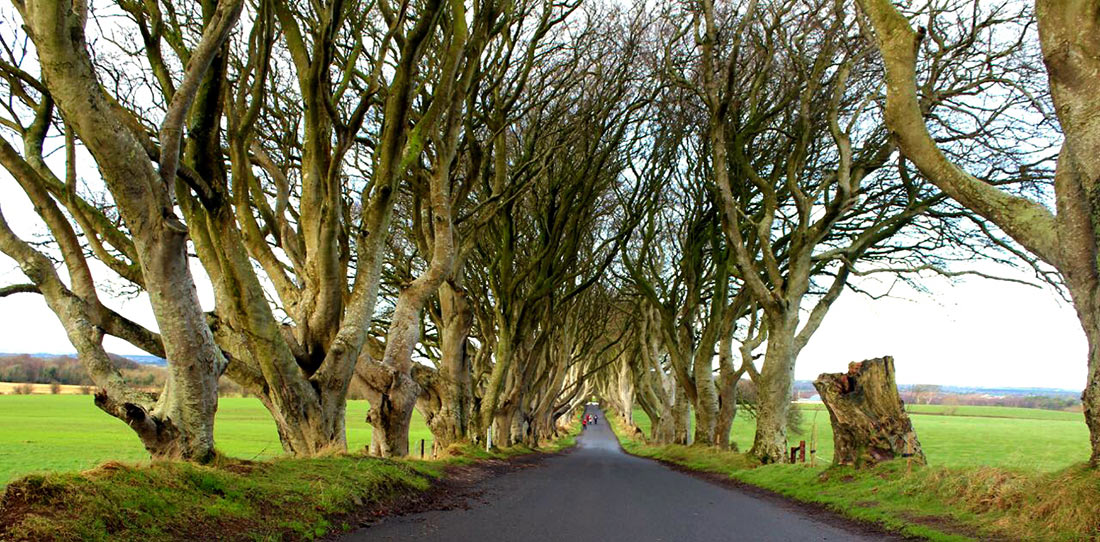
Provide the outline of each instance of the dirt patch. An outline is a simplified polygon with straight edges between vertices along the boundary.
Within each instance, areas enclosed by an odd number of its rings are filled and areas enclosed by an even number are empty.
[[[12,489],[8,488],[0,497],[0,540],[6,540],[7,526],[14,525],[16,521],[24,517],[27,513],[30,507],[28,504],[27,493],[20,488]]]

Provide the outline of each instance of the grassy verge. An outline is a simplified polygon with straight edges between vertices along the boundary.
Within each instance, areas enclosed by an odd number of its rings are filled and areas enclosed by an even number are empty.
[[[616,419],[611,421],[622,446],[628,453],[670,462],[695,470],[720,474],[800,501],[822,505],[850,518],[877,523],[901,534],[938,541],[985,540],[1044,540],[1057,541],[1100,540],[1100,473],[1079,464],[1053,472],[1023,472],[1019,470],[991,467],[929,467],[908,469],[903,461],[899,461],[864,470],[842,467],[795,465],[760,465],[745,454],[695,446],[651,446],[630,436]]]
[[[110,462],[84,472],[33,474],[10,482],[0,502],[0,540],[21,541],[76,540],[99,541],[195,540],[215,538],[222,540],[311,540],[334,531],[345,531],[352,527],[341,519],[356,511],[430,489],[434,480],[444,476],[448,467],[489,459],[504,459],[536,451],[524,446],[487,452],[474,446],[452,448],[446,459],[428,461],[383,459],[356,454],[341,454],[307,459],[281,458],[255,462],[224,457],[207,466],[168,461],[137,464]],[[573,428],[568,435],[538,451],[559,451],[573,444],[577,430]]]

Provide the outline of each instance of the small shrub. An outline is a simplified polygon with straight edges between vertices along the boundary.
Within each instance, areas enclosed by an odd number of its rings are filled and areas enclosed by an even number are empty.
[[[12,393],[16,395],[31,395],[34,390],[34,385],[30,383],[24,383],[18,385],[14,387]]]
[[[90,395],[92,392],[92,387],[87,385],[83,385],[80,387],[80,391],[82,395]]]
[[[62,388],[60,382],[54,381],[49,384],[50,393],[54,395],[58,395],[62,393]]]

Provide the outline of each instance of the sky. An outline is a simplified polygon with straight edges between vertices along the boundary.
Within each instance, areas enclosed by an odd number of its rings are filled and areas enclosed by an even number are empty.
[[[931,293],[925,294],[902,287],[895,288],[896,298],[875,300],[847,291],[837,301],[799,358],[795,376],[799,379],[812,379],[822,372],[845,372],[848,362],[889,355],[894,357],[898,384],[933,384],[984,387],[1038,387],[1080,390],[1085,384],[1087,343],[1073,307],[1050,289],[971,277],[953,285],[941,278],[926,281]]]

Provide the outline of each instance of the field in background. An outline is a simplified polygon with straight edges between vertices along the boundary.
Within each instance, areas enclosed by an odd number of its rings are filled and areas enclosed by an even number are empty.
[[[33,384],[4,382],[0,382],[0,395],[13,395],[17,394],[17,388],[26,388],[30,390],[30,394],[39,395],[44,395],[53,394],[52,388],[51,384]],[[86,386],[62,384],[58,384],[60,394],[69,395],[84,395],[84,389],[89,390],[87,395],[91,395],[92,386]]]
[[[912,419],[930,464],[954,467],[993,466],[1026,471],[1051,472],[1078,462],[1088,455],[1088,434],[1080,413],[1001,407],[922,405],[912,407]],[[138,440],[125,425],[93,406],[91,395],[1,395],[0,400],[0,485],[27,473],[42,471],[67,471],[87,469],[108,460],[143,461],[149,458]],[[255,398],[221,398],[215,434],[219,451],[229,456],[246,459],[264,459],[282,454],[272,417]],[[818,405],[804,405],[803,432],[789,436],[794,446],[803,438],[809,442],[816,418],[818,461],[826,464],[832,460],[832,436],[827,413]],[[368,406],[365,401],[349,401],[347,417],[348,449],[358,450],[368,446],[372,430],[364,420]],[[753,419],[739,412],[731,435],[742,451],[751,447],[754,427]],[[425,439],[426,450],[431,448],[431,435],[419,413],[414,413],[409,448],[417,455],[420,439]],[[634,411],[635,422],[648,434],[649,420],[641,410]]]
[[[991,466],[1022,471],[1052,472],[1080,462],[1089,456],[1088,430],[1080,413],[1005,407],[920,405],[913,406],[910,415],[929,464],[934,466],[961,467]],[[821,405],[800,405],[804,410],[802,432],[788,436],[793,447],[800,440],[806,439],[808,450],[816,418],[818,464],[831,462],[833,451],[832,434],[828,414]],[[752,447],[755,424],[752,418],[739,411],[731,432],[732,438],[742,452]],[[642,410],[636,408],[633,420],[648,436],[650,421]]]
[[[148,455],[133,432],[120,421],[104,413],[94,406],[90,395],[2,395],[0,399],[0,485],[25,474],[44,471],[67,471],[87,469],[109,460],[134,462],[148,460]],[[215,429],[217,450],[231,457],[246,459],[265,459],[282,454],[274,422],[257,398],[220,398]],[[366,401],[349,401],[347,413],[347,437],[349,450],[358,450],[368,446],[371,435],[370,427],[365,421],[368,406]],[[414,412],[410,434],[410,449],[415,456],[419,453],[419,439],[426,439],[426,451],[430,453],[432,441],[431,434],[419,413]]]

